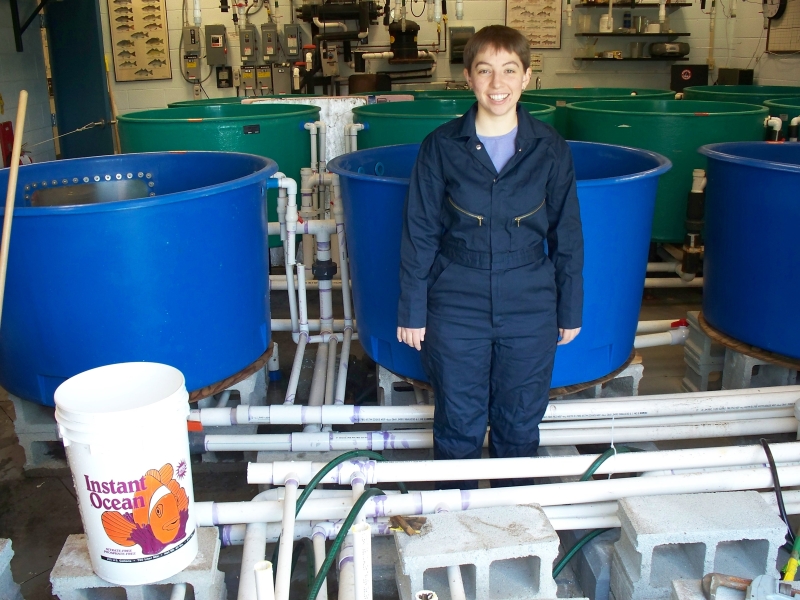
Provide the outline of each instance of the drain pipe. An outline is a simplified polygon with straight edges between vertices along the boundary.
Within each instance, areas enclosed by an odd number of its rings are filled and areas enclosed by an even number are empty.
[[[318,574],[326,558],[326,541],[327,537],[324,529],[321,525],[317,524],[314,528],[311,536],[314,553],[314,557],[316,569],[315,575]],[[323,581],[319,592],[317,596],[317,600],[327,600],[327,576]]]
[[[674,345],[684,345],[689,334],[689,328],[683,326],[665,332],[636,336],[634,342],[634,348],[639,349],[659,346]]]
[[[798,142],[798,130],[800,130],[800,116],[798,116],[793,118],[790,122],[789,129],[789,141],[794,142]]]
[[[340,550],[338,563],[339,573],[339,597],[343,600],[348,600],[355,597],[354,551],[352,534],[348,534]]]
[[[286,394],[285,396],[284,405],[293,405],[300,376],[305,349],[310,337],[308,328],[307,315],[305,281],[305,270],[302,263],[297,263],[299,308],[299,337]]]
[[[257,584],[256,580],[258,576],[254,576],[254,569],[266,559],[267,527],[266,523],[255,522],[246,525],[246,529],[244,537],[244,545],[241,564],[237,600],[254,600],[258,597]],[[262,502],[267,501],[269,497],[275,495],[271,490],[256,495],[250,502]]]
[[[318,146],[317,135],[317,124],[314,122],[308,122],[304,124],[304,128],[310,132],[311,163],[309,167],[313,170],[318,170],[318,165],[317,150]]]
[[[353,561],[355,600],[372,600],[373,596],[372,583],[372,568],[371,529],[369,525],[365,523],[357,523],[351,527],[351,534],[353,538]]]
[[[344,215],[339,176],[333,173],[331,183],[334,194],[333,205],[333,215],[335,220],[339,250],[339,264],[341,268],[342,294],[344,321],[344,328],[341,353],[334,402],[338,405],[343,405],[344,401],[351,341],[354,334],[354,326],[349,271],[349,266],[344,221]]]
[[[541,446],[623,443],[711,438],[732,436],[792,433],[798,431],[798,421],[793,417],[775,418],[751,418],[747,420],[725,420],[665,426],[620,427],[618,420],[606,427],[589,428],[540,429]],[[406,430],[394,432],[374,432],[266,434],[222,436],[206,436],[204,442],[205,451],[269,451],[292,452],[366,450],[381,451],[385,449],[407,450],[412,449],[429,449],[433,447],[433,438],[431,429],[421,430]]]
[[[275,586],[275,600],[288,600],[290,588],[291,568],[294,540],[294,530],[295,512],[298,484],[298,477],[294,474],[290,474],[284,482],[285,494],[283,502],[283,524],[279,549],[277,571]]]
[[[679,319],[656,320],[648,321],[639,321],[637,325],[636,333],[639,334],[656,333],[666,331],[676,327],[687,326],[686,319]]]
[[[445,490],[414,492],[370,498],[364,505],[366,516],[382,518],[400,515],[432,514],[441,504],[454,513],[462,510],[503,506],[515,506],[536,503],[544,508],[569,504],[577,505],[613,501],[627,497],[765,489],[773,486],[769,467],[759,466],[751,468],[726,470],[713,472],[594,480],[589,481],[471,490]],[[283,503],[258,502],[220,503],[196,503],[198,526],[276,521],[280,519]],[[301,510],[299,518],[305,520],[328,520],[345,518],[351,507],[326,500],[309,500]],[[782,485],[789,487],[800,485],[800,466],[779,465],[778,469]],[[293,514],[293,500],[289,507]]]
[[[570,421],[588,419],[626,418],[633,414],[642,417],[681,415],[715,412],[724,413],[735,411],[793,407],[800,398],[800,385],[775,387],[652,395],[644,399],[638,396],[596,400],[553,401],[548,404],[543,421]],[[328,423],[342,425],[351,425],[359,423],[416,423],[433,421],[433,406],[324,406],[316,408],[293,406],[240,406],[222,409],[208,408],[190,410],[189,420],[199,422],[205,426],[227,426],[239,424],[291,424]]]
[[[764,125],[767,130],[767,141],[775,141],[779,140],[780,135],[782,128],[782,120],[778,117],[770,116],[765,119]]]
[[[256,586],[257,600],[275,600],[275,595],[273,585],[273,570],[271,562],[264,560],[255,565],[254,570]]]
[[[356,152],[358,149],[357,135],[359,131],[363,130],[365,127],[363,123],[353,123],[350,127],[349,131],[350,141],[350,152]]]

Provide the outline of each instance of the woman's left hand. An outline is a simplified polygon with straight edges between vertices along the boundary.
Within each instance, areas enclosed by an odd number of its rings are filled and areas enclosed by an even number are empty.
[[[581,330],[581,328],[571,329],[567,329],[559,328],[559,335],[560,339],[557,343],[557,345],[565,345],[569,343],[577,337]]]

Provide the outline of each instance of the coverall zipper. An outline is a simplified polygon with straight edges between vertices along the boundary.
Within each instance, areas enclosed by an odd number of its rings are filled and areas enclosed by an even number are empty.
[[[448,199],[452,206],[457,210],[465,214],[478,220],[479,226],[482,226],[482,223],[485,217],[484,216],[475,214],[467,211],[460,207],[449,197]]]
[[[540,210],[544,206],[546,199],[542,201],[542,203],[533,210],[525,214],[514,218],[516,222],[518,228],[520,225],[520,221],[531,216]]]

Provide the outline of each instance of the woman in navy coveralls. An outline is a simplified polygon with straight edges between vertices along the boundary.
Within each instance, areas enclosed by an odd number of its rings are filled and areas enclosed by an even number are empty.
[[[435,394],[434,455],[436,459],[480,458],[488,421],[491,427],[489,447],[490,457],[535,457],[539,442],[538,426],[546,410],[556,345],[569,343],[581,331],[583,242],[575,178],[569,147],[553,128],[535,119],[517,103],[531,76],[529,44],[522,34],[503,26],[488,26],[473,36],[464,49],[465,76],[478,101],[466,114],[439,127],[423,140],[412,175],[406,204],[401,250],[398,340],[418,349]],[[498,172],[488,150],[496,152],[497,144],[505,144],[505,163]],[[477,481],[455,483],[462,488],[477,487]],[[530,483],[522,480],[507,480],[497,485]]]

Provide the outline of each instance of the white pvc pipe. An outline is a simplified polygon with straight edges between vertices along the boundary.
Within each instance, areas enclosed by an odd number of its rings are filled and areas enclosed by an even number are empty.
[[[170,600],[185,600],[186,596],[186,583],[177,583],[173,585],[171,592]]]
[[[305,349],[309,339],[305,283],[305,271],[302,263],[297,263],[298,283],[299,317],[299,321],[298,325],[299,329],[296,351],[284,401],[284,405],[292,405],[294,402],[299,381]]]
[[[351,533],[353,537],[354,576],[355,600],[372,600],[373,596],[372,583],[372,570],[371,529],[367,523],[359,523],[351,527]]]
[[[266,556],[267,532],[267,523],[252,523],[247,525],[244,535],[242,560],[241,564],[237,600],[255,600],[257,596],[256,580],[253,575],[256,565],[265,560]],[[277,500],[279,493],[269,491],[260,493],[253,498],[251,502],[264,502],[273,497]]]
[[[328,355],[329,345],[320,343],[317,347],[317,353],[312,378],[308,406],[320,406],[324,404],[325,387],[326,383],[325,379],[327,370]],[[311,424],[304,427],[304,432],[316,432],[320,431],[320,424]]]
[[[348,284],[342,286],[342,295],[344,319],[344,334],[339,365],[338,377],[334,399],[334,404],[343,404],[344,400],[349,358],[350,347],[355,325],[353,318],[351,292],[349,284],[349,264],[346,242],[343,205],[341,196],[340,181],[338,175],[333,174],[331,178],[331,185],[333,192],[333,215],[336,225],[339,254],[339,264],[342,280]]]
[[[311,169],[315,171],[318,167],[317,148],[318,148],[317,135],[317,127],[315,123],[308,122],[304,124],[304,128],[310,132],[311,163]]]
[[[294,531],[295,511],[298,483],[297,478],[290,475],[284,484],[285,490],[285,497],[282,503],[283,507],[282,532],[279,547],[277,574],[275,584],[275,600],[288,600],[290,588],[291,568],[294,540]]]
[[[674,325],[682,320],[680,319],[669,319],[665,320],[639,321],[637,325],[636,333],[639,334],[657,333],[659,332],[668,331],[673,328]]]
[[[464,588],[460,565],[447,566],[447,572],[450,594],[451,600],[466,600],[466,596]]]
[[[740,421],[729,421],[723,420],[692,424],[670,426],[573,428],[540,430],[540,445],[545,446],[622,443],[712,438],[742,435],[761,435],[797,432],[799,422],[793,417],[783,417]],[[206,451],[288,451],[295,452],[318,451],[407,449],[429,449],[433,447],[432,430],[395,430],[389,431],[339,433],[332,432],[316,433],[270,434],[220,436],[208,435],[204,443]]]
[[[679,327],[665,332],[636,336],[634,342],[634,348],[639,349],[659,346],[674,345],[684,345],[689,334],[689,327]]]
[[[358,459],[341,463],[322,479],[321,484],[349,485],[357,472],[370,486],[384,483],[504,478],[541,478],[575,476],[583,474],[600,455],[587,455],[429,461],[380,461]],[[766,464],[765,450],[759,445],[751,445],[642,452],[620,453],[609,458],[596,470],[599,475],[680,469],[753,465]],[[280,484],[289,472],[297,474],[301,485],[306,485],[327,463],[304,461],[280,462],[269,463],[248,463],[247,484]],[[770,447],[777,464],[800,460],[800,442],[774,443]]]
[[[355,598],[354,560],[353,535],[348,534],[345,539],[340,551],[338,564],[339,568],[339,593],[338,600],[349,600]]]
[[[647,262],[647,272],[650,273],[660,272],[671,273],[675,273],[678,268],[680,267],[680,263],[676,262]]]
[[[554,401],[549,404],[544,416],[544,421],[549,421],[681,415],[785,407],[792,407],[800,398],[800,386],[789,386],[656,395],[649,396],[645,399],[637,396],[581,401]],[[236,407],[228,409],[192,409],[188,420],[201,422],[205,426],[228,426],[236,424],[295,424],[324,423],[347,425],[362,423],[417,423],[433,421],[433,406],[326,406],[314,408],[276,405],[263,407]]]
[[[699,277],[696,277],[690,281],[686,281],[680,278],[671,278],[666,277],[662,278],[645,278],[644,288],[669,288],[692,287],[703,287],[703,278]]]
[[[254,566],[255,581],[257,600],[275,600],[275,592],[273,586],[273,570],[271,562],[265,560],[258,563]]]
[[[332,405],[334,401],[335,386],[336,382],[335,377],[336,361],[338,341],[334,336],[329,341],[328,353],[327,372],[325,381],[326,383],[324,398],[324,405]]]
[[[326,557],[326,536],[323,529],[321,527],[318,531],[316,527],[315,528],[311,538],[313,546],[315,563],[315,575],[319,573],[322,567]],[[316,600],[327,600],[327,576],[323,581],[318,594]]]
[[[292,331],[292,324],[290,319],[271,319],[271,331],[277,331],[288,332]],[[321,329],[321,324],[319,319],[309,319],[307,323],[309,331],[319,332]],[[333,328],[334,332],[343,332],[345,328],[344,320],[333,320]],[[340,282],[336,281],[333,283],[336,284],[340,284]],[[308,290],[308,284],[306,281],[306,286]],[[337,287],[334,285],[334,289]]]
[[[433,514],[439,506],[452,512],[465,510],[498,506],[513,506],[535,503],[545,507],[567,504],[583,504],[613,501],[626,497],[763,489],[772,487],[772,477],[769,469],[764,467],[703,473],[683,474],[643,478],[639,477],[473,490],[446,490],[415,492],[370,498],[365,504],[365,511],[368,517],[388,517],[398,515]],[[282,503],[258,502],[238,503],[196,503],[198,524],[202,526],[254,522],[268,522],[280,519]],[[307,501],[297,518],[305,520],[335,520],[345,518],[351,507],[347,504],[337,504],[336,499]],[[800,485],[800,466],[779,466],[778,468],[782,486],[789,487]]]

